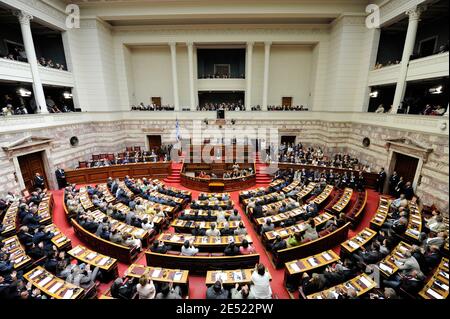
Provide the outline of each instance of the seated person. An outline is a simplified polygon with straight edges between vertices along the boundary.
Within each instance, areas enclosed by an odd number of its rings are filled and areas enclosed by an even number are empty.
[[[282,236],[277,235],[274,241],[271,245],[271,251],[275,252],[279,250],[284,249],[287,247],[286,241],[285,240],[280,237]]]
[[[217,280],[214,284],[209,287],[208,288],[206,292],[206,299],[227,299],[229,294],[228,291],[223,288],[221,281]]]
[[[210,228],[206,230],[205,235],[211,237],[217,237],[221,235],[220,231],[217,228],[216,230],[216,225],[215,223],[211,223]]]
[[[164,282],[161,287],[161,291],[156,295],[156,299],[181,299],[181,290],[179,286],[173,287],[173,282],[168,283]]]
[[[237,229],[234,230],[234,235],[238,236],[241,235],[247,235],[248,232],[247,231],[243,223],[244,222],[240,222]]]
[[[256,265],[251,277],[252,281],[252,285],[251,286],[250,291],[255,298],[256,299],[272,299],[272,290],[270,284],[271,279],[269,274],[266,270],[265,266],[260,263]]]
[[[231,294],[231,299],[255,299],[254,295],[252,294],[248,285],[246,284],[242,286],[238,283],[236,283],[234,288],[232,288],[230,292]]]
[[[181,255],[184,256],[193,256],[199,252],[199,249],[193,246],[193,245],[190,241],[186,240],[183,245],[181,249]]]
[[[246,238],[242,242],[241,247],[240,245],[239,250],[240,254],[245,255],[251,254],[255,254],[256,252],[255,248],[251,245],[249,243]]]
[[[225,256],[234,256],[239,255],[240,250],[239,249],[236,245],[234,241],[231,241],[227,246],[224,251]]]

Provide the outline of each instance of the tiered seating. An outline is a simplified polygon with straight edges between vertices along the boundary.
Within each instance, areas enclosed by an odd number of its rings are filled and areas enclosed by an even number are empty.
[[[386,277],[389,277],[394,274],[398,271],[398,266],[395,262],[400,258],[405,258],[404,253],[406,250],[410,250],[412,246],[402,241],[392,250],[390,254],[383,259],[378,265],[379,265],[380,273]]]
[[[248,204],[249,204],[250,200],[259,201],[273,202],[278,200],[277,199],[279,198],[280,194],[279,192],[272,192],[274,193],[270,193],[260,196],[256,197],[252,197],[242,200],[242,203],[245,209]]]
[[[256,197],[258,193],[267,193],[269,192],[268,188],[260,187],[258,188],[239,192],[239,202],[242,203],[243,203],[244,200],[249,198]]]
[[[337,291],[341,289],[345,289],[352,288],[356,290],[357,297],[360,297],[367,293],[376,287],[376,282],[371,279],[370,277],[365,274],[361,274],[344,283],[330,288],[323,291],[306,296],[307,299],[323,299],[331,293],[337,298],[338,294]]]
[[[3,233],[2,231],[1,236],[7,237],[11,235],[16,233],[16,229],[18,221],[18,207],[19,203],[17,202],[13,202],[15,203],[10,204],[3,218],[2,224],[4,227]]]
[[[410,240],[414,243],[418,243],[420,240],[420,236],[422,229],[422,215],[421,211],[418,206],[416,202],[409,201],[408,205],[410,210],[409,214],[409,218],[407,228],[404,235],[407,240],[409,239]]]
[[[314,240],[303,243],[298,246],[282,249],[277,251],[273,253],[273,260],[276,266],[277,267],[281,267],[288,261],[295,259],[301,258],[315,254],[327,249],[334,247],[338,243],[343,241],[347,239],[348,232],[350,227],[350,223],[346,223],[345,225],[330,232],[329,231],[319,232],[319,238]]]
[[[153,228],[157,229],[161,229],[166,221],[166,219],[160,216],[153,216],[145,212],[141,212],[135,211],[135,216],[142,220],[146,218],[153,223],[155,227]],[[130,210],[130,208],[124,204],[122,203],[118,203],[113,206],[117,209],[117,210],[121,212],[125,215],[129,214]],[[155,235],[155,232],[150,232],[150,237]]]
[[[20,270],[29,267],[33,262],[32,258],[27,255],[25,250],[21,244],[17,236],[12,236],[2,241],[4,245],[2,249],[5,252],[9,253],[11,262],[15,270]]]
[[[191,204],[191,208],[194,208],[193,204],[195,204],[195,208],[198,209],[210,209],[215,207],[219,207],[226,210],[231,208],[234,207],[234,202],[231,200],[222,201],[206,200],[196,200]]]
[[[31,283],[34,287],[39,289],[50,298],[59,299],[80,299],[84,297],[86,292],[84,289],[72,284],[68,283],[52,274],[40,266],[39,266],[24,275],[24,279]]]
[[[44,231],[47,232],[49,231],[54,234],[54,235],[51,240],[53,244],[57,247],[58,250],[62,251],[70,249],[72,245],[70,239],[61,232],[55,224],[50,224],[45,226]]]
[[[49,192],[47,192],[42,200],[39,204],[37,213],[40,218],[39,222],[41,223],[39,224],[47,224],[51,222],[52,215],[51,215],[53,204],[53,195]]]
[[[343,193],[337,202],[332,206],[332,210],[339,213],[344,211],[343,210],[346,208],[350,201],[353,194],[353,189],[349,188],[345,188]]]
[[[68,254],[80,262],[90,264],[92,268],[99,267],[101,270],[103,275],[102,278],[104,282],[108,282],[108,281],[117,277],[118,275],[118,266],[117,259],[107,256],[100,254],[85,247],[81,245],[79,245],[69,251],[68,250]]]
[[[81,187],[79,190],[79,199],[84,210],[89,210],[94,208],[94,206],[87,191],[87,188],[85,187]]]
[[[301,207],[282,213],[265,217],[261,217],[256,219],[256,225],[258,226],[262,226],[266,221],[269,217],[271,221],[276,225],[290,218],[299,216],[304,213],[304,209]]]
[[[350,255],[353,253],[357,250],[369,243],[377,234],[377,232],[367,227],[361,231],[353,237],[349,239],[342,243],[341,244],[341,249],[340,251],[341,255]]]
[[[296,180],[295,180],[287,186],[286,186],[281,190],[285,193],[289,193],[291,191],[300,184],[300,181]]]
[[[247,269],[220,270],[211,270],[206,273],[206,285],[209,286],[214,284],[218,280],[220,280],[224,286],[232,287],[236,284],[242,284],[240,285],[249,284],[253,283],[251,278],[254,268],[249,268]],[[269,275],[271,278],[270,272]]]
[[[184,219],[191,220],[201,221],[208,216],[208,211],[206,210],[194,209],[185,209],[183,212]],[[216,218],[219,212],[223,213],[226,218],[228,218],[233,212],[233,210],[227,210],[223,211],[215,210],[209,210],[210,214],[208,218]]]
[[[284,199],[270,204],[264,205],[262,207],[262,212],[265,213],[271,210],[278,210],[284,205],[282,204],[291,205],[295,205],[296,201],[291,198],[286,198]]]
[[[363,192],[359,192],[357,195],[357,198],[354,205],[346,215],[348,220],[350,220],[352,224],[352,229],[355,229],[358,225],[363,216],[363,212],[364,212],[367,201],[367,190]]]
[[[265,232],[262,237],[264,243],[266,244],[273,241],[278,235],[283,239],[288,237],[296,232],[302,231],[301,230],[301,225],[305,222],[301,222],[299,223],[288,227],[282,228],[278,228],[272,231]],[[324,225],[327,221],[332,219],[334,216],[330,214],[326,212],[322,214],[315,217],[314,219],[316,227],[319,228]]]
[[[428,281],[421,291],[419,292],[419,296],[425,299],[447,299],[449,291],[449,259],[443,257],[439,265],[435,270],[432,277]]]
[[[136,264],[132,264],[125,272],[125,277],[135,278],[139,278],[144,275],[145,275],[150,279],[157,283],[172,283],[175,285],[179,285],[183,294],[187,295],[189,290],[189,270],[172,269],[157,267],[147,267],[142,265]]]
[[[202,229],[209,229],[211,228],[211,224],[214,224],[218,230],[225,228],[224,227],[224,222],[215,223],[217,222],[196,221],[192,221],[176,219],[172,221],[171,226],[175,228],[176,231],[181,232],[189,233],[197,226],[198,226]],[[229,221],[228,224],[229,228],[232,229],[238,228],[239,224],[239,221]]]
[[[330,185],[326,185],[326,186],[323,191],[312,200],[313,202],[319,206],[327,200],[331,194],[334,188],[334,186]]]
[[[290,261],[285,263],[284,267],[285,271],[284,284],[288,283],[293,286],[297,287],[302,274],[306,272],[311,272],[315,270],[321,269],[336,262],[340,260],[340,258],[335,252],[331,250],[327,250],[317,254],[300,259]]]
[[[297,200],[306,198],[314,189],[317,184],[313,182],[310,182],[307,186],[303,188],[300,192],[295,195],[295,197]]]
[[[105,240],[94,234],[89,232],[79,225],[76,220],[72,219],[72,225],[75,233],[80,240],[84,243],[92,247],[95,247],[97,251],[108,256],[112,256],[122,262],[127,263],[132,263],[136,258],[138,254],[138,251],[136,247],[129,247],[122,245],[117,244],[107,240]]]
[[[215,198],[219,200],[223,200],[224,196],[226,198],[230,198],[230,193],[207,193],[201,192],[203,193],[199,193],[198,198],[202,200],[210,199],[211,198]]]
[[[378,208],[375,214],[372,218],[370,222],[370,226],[371,228],[376,230],[380,229],[386,220],[388,216],[390,201],[388,198],[381,196],[380,195]]]
[[[186,234],[176,233],[163,233],[158,236],[158,240],[163,242],[168,245],[174,248],[180,249],[183,244],[187,240],[193,243],[195,247],[199,248],[202,251],[212,251],[214,250],[223,251],[230,241],[234,241],[237,246],[241,245],[242,241],[245,239],[250,243],[252,243],[252,239],[249,235],[229,236],[195,236]]]

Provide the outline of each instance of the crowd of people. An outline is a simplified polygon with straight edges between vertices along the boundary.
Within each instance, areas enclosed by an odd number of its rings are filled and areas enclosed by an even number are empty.
[[[2,56],[2,58],[23,62],[28,62],[25,50],[21,47],[16,46],[11,52],[4,56]],[[66,68],[64,64],[55,62],[50,58],[40,57],[37,61],[40,66],[41,66],[62,70],[66,70]]]
[[[30,99],[29,103],[30,113],[25,104],[25,99],[21,97],[14,99],[9,94],[5,94],[3,100],[3,105],[4,105],[1,109],[1,115],[5,116],[18,115],[23,115],[37,112],[36,104],[34,98]],[[68,103],[62,98],[57,105],[51,96],[47,96],[45,102],[46,100],[47,109],[49,113],[63,113],[72,112],[72,110]]]
[[[174,111],[175,107],[172,105],[158,105],[154,103],[149,104],[145,105],[143,102],[141,102],[137,105],[131,105],[131,110],[134,111]]]
[[[242,101],[239,101],[235,102],[221,102],[223,103],[217,102],[206,102],[198,106],[197,107],[197,111],[215,111],[219,110],[232,111],[244,111],[245,107]]]
[[[198,77],[200,79],[229,79],[233,78],[238,79],[244,79],[246,75],[242,74],[238,75],[240,76],[234,76],[230,74],[222,74],[217,73],[213,74],[199,74]]]

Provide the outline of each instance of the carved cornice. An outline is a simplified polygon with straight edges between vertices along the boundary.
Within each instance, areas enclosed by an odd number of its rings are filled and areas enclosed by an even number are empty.
[[[407,138],[401,138],[397,139],[386,139],[386,146],[387,150],[393,150],[391,151],[402,153],[406,155],[412,155],[416,157],[422,158],[424,163],[426,163],[429,155],[433,150],[432,148],[428,148],[418,144],[418,143],[411,140]]]

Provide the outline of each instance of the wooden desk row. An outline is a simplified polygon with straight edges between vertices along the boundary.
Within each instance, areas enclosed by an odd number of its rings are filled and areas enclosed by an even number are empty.
[[[297,203],[294,199],[290,198],[286,198],[284,199],[270,204],[264,205],[262,207],[262,211],[265,212],[272,210],[278,211],[283,205],[284,204],[287,206],[291,205],[292,206],[296,204]]]
[[[243,203],[245,199],[247,199],[255,197],[260,193],[266,193],[268,192],[268,188],[262,187],[260,187],[255,189],[249,190],[247,190],[239,192],[239,199],[240,203]]]
[[[353,194],[353,189],[349,188],[345,188],[344,191],[344,192],[340,198],[337,203],[335,203],[332,207],[333,210],[337,212],[341,212],[346,208],[350,201]]]
[[[107,203],[111,203],[115,201],[116,199],[114,195],[112,194],[108,188],[107,184],[103,183],[104,184],[100,184],[97,186],[99,191],[104,195],[104,199]]]
[[[304,213],[305,213],[305,209],[302,207],[298,207],[298,208],[274,215],[269,216],[265,217],[261,217],[256,219],[256,224],[259,226],[263,226],[261,225],[265,224],[267,219],[270,219],[272,223],[277,224],[286,220],[290,218],[295,217],[294,218]]]
[[[37,213],[40,218],[39,223],[42,224],[47,224],[51,222],[52,216],[53,199],[53,195],[49,192],[48,191],[42,200],[39,204],[38,208]]]
[[[330,185],[326,185],[326,186],[322,192],[312,200],[313,202],[319,206],[327,200],[331,194],[334,188],[334,186]]]
[[[34,287],[40,289],[43,293],[52,298],[59,299],[79,299],[84,297],[85,290],[75,285],[68,283],[52,274],[40,266],[39,266],[24,275],[24,279],[31,283]]]
[[[234,202],[231,200],[221,201],[213,199],[209,199],[211,200],[197,200],[192,202],[191,206],[192,208],[192,204],[198,205],[201,208],[205,209],[209,207],[217,206],[223,208],[223,209],[227,209],[229,207],[234,207]]]
[[[296,180],[295,180],[292,182],[287,186],[282,189],[282,190],[284,193],[288,193],[298,186],[300,183],[300,181]]]
[[[178,204],[181,205],[186,201],[181,198],[176,197],[164,194],[154,191],[149,194],[151,196],[152,196],[165,200],[169,201],[173,201]]]
[[[254,174],[248,176],[228,179],[226,178],[215,178],[207,179],[189,176],[184,173],[181,173],[181,185],[182,185],[190,189],[193,189],[205,192],[225,192],[236,191],[252,187],[256,184],[256,175]]]
[[[420,209],[417,204],[417,203],[410,201],[409,201],[408,205],[410,210],[409,214],[409,218],[407,226],[407,228],[404,235],[415,243],[419,242],[422,229],[422,214]]]
[[[49,224],[44,227],[44,231],[53,233],[54,235],[51,240],[54,246],[55,245],[60,251],[63,250],[67,250],[71,248],[72,244],[71,245],[71,240],[60,231],[58,227],[54,224]]]
[[[420,296],[425,299],[447,299],[449,291],[449,259],[443,257],[439,265],[435,270],[433,276],[431,277],[423,288],[419,293]]]
[[[288,237],[296,232],[299,232],[304,228],[302,227],[305,222],[301,222],[294,225],[287,227],[275,229],[276,230],[265,232],[263,235],[263,241],[267,243],[273,241],[278,235],[282,238],[284,239]],[[320,228],[320,226],[324,225],[327,221],[332,219],[334,216],[327,212],[324,213],[319,215],[315,217],[314,216],[315,225]]]
[[[194,209],[185,209],[183,212],[184,216],[194,217],[195,216],[204,217],[208,216],[208,214],[213,217],[218,217],[219,213],[223,213],[226,218],[233,214],[233,209],[229,210],[221,210],[223,211],[217,210],[212,210]]]
[[[401,259],[405,258],[404,253],[412,248],[412,246],[402,241],[391,251],[391,253],[387,256],[378,264],[380,271],[380,273],[387,277],[389,277],[394,274],[398,271],[398,265],[400,257]]]
[[[11,203],[5,214],[3,218],[2,224],[4,227],[4,229],[1,236],[8,237],[11,235],[16,233],[16,229],[18,222],[18,210],[19,202],[17,201],[12,203]]]
[[[154,214],[149,214],[144,211],[144,212],[135,211],[135,216],[141,220],[147,219],[149,222],[153,222],[156,227],[161,227],[164,221],[164,218],[160,216],[152,215]],[[130,208],[124,204],[122,203],[118,203],[114,205],[116,209],[126,215],[130,213]]]
[[[135,201],[141,201],[141,202],[144,206],[146,209],[151,208],[154,210],[159,210],[164,212],[168,214],[170,218],[175,212],[175,207],[170,206],[154,202],[150,201],[139,196],[138,195],[135,199]]]
[[[379,230],[385,222],[388,216],[390,204],[392,202],[386,197],[380,196],[379,201],[378,208],[376,212],[370,222],[370,226],[372,229]]]
[[[247,268],[251,268],[255,266],[255,264],[259,262],[259,254],[242,255],[232,256],[225,256],[222,254],[211,254],[191,256],[183,256],[179,254],[170,254],[168,253],[164,254],[154,253],[148,250],[145,252],[147,265],[155,267],[165,267],[173,269],[184,269],[197,274],[203,274],[210,270],[225,270]]]
[[[350,255],[351,254],[358,250],[362,247],[369,243],[377,234],[377,232],[367,227],[361,231],[353,237],[349,239],[342,243],[341,244],[341,255],[346,254]]]
[[[10,254],[11,262],[15,270],[19,270],[30,266],[33,262],[32,258],[27,255],[25,249],[21,244],[17,236],[15,234],[14,236],[7,238],[2,241],[4,245],[2,251]]]
[[[117,259],[107,256],[91,250],[81,245],[79,245],[68,251],[68,254],[80,262],[88,264],[92,266],[92,269],[98,267],[102,270],[103,276],[103,281],[106,282],[115,278],[118,276],[118,264]]]
[[[295,195],[295,196],[297,200],[302,199],[308,196],[314,189],[317,184],[314,182],[310,182],[307,186],[303,188],[300,192]]]
[[[244,206],[245,207],[252,201],[271,201],[276,200],[280,197],[281,193],[279,192],[272,192],[274,193],[269,193],[261,196],[255,197],[251,197],[243,200],[242,203]]]
[[[199,200],[204,199],[214,198],[219,200],[223,200],[224,197],[230,198],[231,194],[227,192],[223,193],[209,193],[201,192],[200,194],[199,192],[198,198]]]
[[[223,250],[230,242],[234,242],[237,246],[241,245],[244,239],[251,243],[252,243],[252,239],[249,235],[229,236],[221,236],[217,237],[207,236],[196,236],[184,234],[176,233],[163,233],[158,236],[158,240],[163,242],[168,245],[179,247],[183,245],[186,240],[193,243],[194,246],[198,248],[220,248]]]
[[[84,210],[89,210],[94,208],[94,206],[87,191],[87,189],[86,187],[82,187],[79,189],[78,198]]]
[[[213,285],[217,280],[221,281],[224,286],[233,286],[236,284],[240,284],[242,285],[247,284],[249,285],[253,283],[252,279],[252,275],[255,269],[253,268],[249,268],[245,269],[221,270],[213,270],[206,273],[206,286]],[[271,275],[272,274],[268,273],[271,280],[272,279]]]
[[[332,250],[326,250],[326,251],[310,256],[304,258],[291,261],[285,263],[285,273],[289,276],[300,274],[307,272],[310,272],[317,269],[331,264],[340,260],[340,257]]]
[[[376,282],[367,275],[363,273],[355,277],[344,283],[330,288],[317,293],[312,294],[307,296],[307,299],[324,299],[323,296],[327,297],[331,293],[336,299],[338,295],[338,290],[344,289],[345,290],[351,288],[355,289],[357,297],[360,297],[367,293],[376,287]]]
[[[216,229],[220,230],[224,228],[225,222],[214,222],[198,221],[194,221],[176,219],[172,221],[171,226],[175,228],[176,231],[181,232],[186,232],[190,233],[192,229],[193,229],[197,226],[198,226],[202,229],[210,229],[212,224],[214,224]],[[240,222],[238,221],[230,221],[228,222],[227,222],[230,229],[234,229],[238,228]]]
[[[150,176],[160,178],[164,178],[171,174],[171,162],[159,162],[157,163],[133,163],[121,165],[113,165],[105,167],[89,168],[84,168],[72,170],[66,170],[66,178],[68,183],[83,184],[101,183],[105,181],[110,177],[123,179],[127,176],[134,178],[147,178]]]

